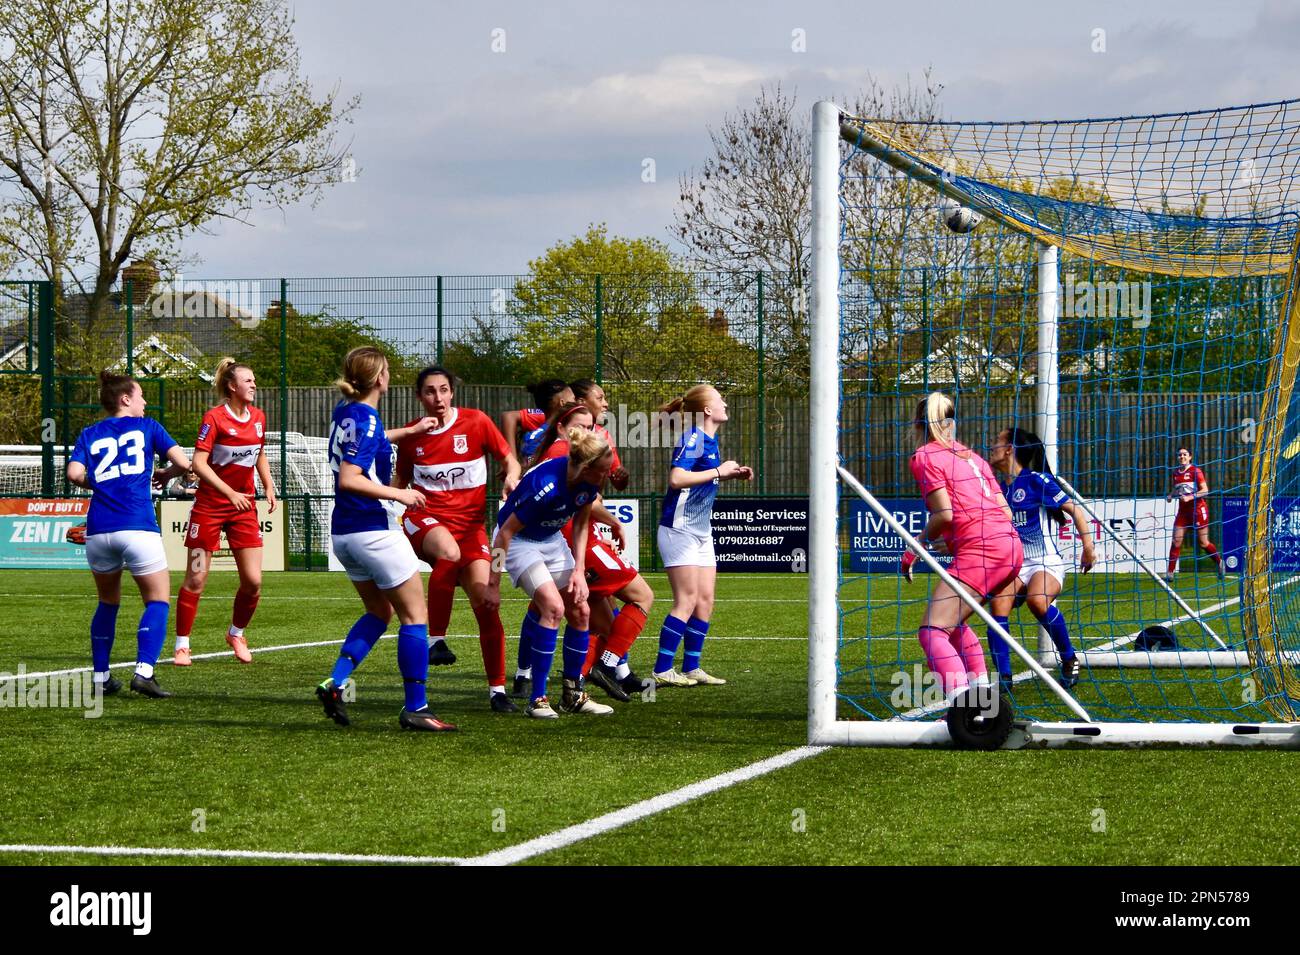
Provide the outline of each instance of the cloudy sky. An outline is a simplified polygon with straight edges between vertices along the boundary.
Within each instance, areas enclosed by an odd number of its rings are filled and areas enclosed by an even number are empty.
[[[1291,3],[1208,0],[1092,2],[883,3],[872,0],[784,2],[482,2],[471,5],[394,0],[310,0],[295,7],[305,74],[322,90],[338,84],[343,95],[361,94],[361,106],[342,135],[350,140],[357,178],[332,187],[318,205],[258,212],[251,226],[229,225],[185,244],[201,261],[186,277],[476,274],[518,272],[549,246],[604,221],[615,233],[668,240],[679,175],[709,156],[708,129],[753,100],[761,85],[779,81],[807,107],[820,97],[850,102],[868,74],[891,86],[930,68],[943,87],[942,111],[949,119],[1032,119],[1127,115],[1268,101],[1300,96],[1300,6]],[[654,159],[656,182],[641,179],[645,159]],[[1097,29],[1105,30],[1105,52],[1094,52]],[[803,53],[791,48],[796,30],[806,38]]]

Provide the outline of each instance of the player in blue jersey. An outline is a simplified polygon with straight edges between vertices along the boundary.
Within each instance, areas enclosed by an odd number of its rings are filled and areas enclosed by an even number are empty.
[[[1078,683],[1080,666],[1069,636],[1067,623],[1055,603],[1071,561],[1059,546],[1056,525],[1069,517],[1081,542],[1080,569],[1086,573],[1096,563],[1092,529],[1082,508],[1077,507],[1053,477],[1040,437],[1019,427],[1001,431],[990,450],[989,463],[1010,481],[1002,487],[1024,550],[1024,560],[1013,594],[994,598],[989,606],[994,619],[1005,628],[1012,608],[1025,603],[1053,640],[1061,659],[1062,685],[1069,689]],[[1010,647],[991,630],[987,636],[1003,686],[1009,686],[1012,675]]]
[[[575,427],[568,431],[569,456],[550,458],[528,471],[500,509],[493,546],[493,563],[485,600],[499,608],[501,567],[530,598],[537,612],[525,615],[520,638],[530,641],[532,691],[527,713],[533,718],[556,719],[546,691],[561,619],[567,620],[563,646],[563,693],[560,708],[569,713],[609,715],[613,708],[591,700],[583,690],[582,673],[589,645],[589,613],[585,563],[592,505],[614,464],[609,444],[589,430]],[[561,531],[572,517],[572,550]]]
[[[134,578],[145,606],[138,626],[137,661],[130,689],[148,697],[163,698],[173,695],[159,687],[154,670],[166,636],[169,611],[170,581],[165,553],[151,495],[151,482],[160,486],[191,469],[186,454],[156,420],[145,416],[146,404],[139,384],[131,377],[103,372],[100,376],[100,403],[110,416],[82,430],[67,466],[68,481],[92,491],[86,530],[86,554],[100,600],[90,626],[94,684],[105,696],[119,691],[122,685],[110,676],[109,663],[121,596],[121,576],[124,565]],[[152,474],[155,456],[168,459],[170,466]]]
[[[660,411],[682,416],[682,435],[674,450],[658,533],[657,542],[673,594],[672,607],[662,626],[654,676],[657,684],[667,686],[720,685],[726,682],[705,672],[699,663],[714,604],[716,568],[712,536],[711,514],[720,482],[728,480],[753,480],[754,470],[733,460],[722,461],[715,436],[728,417],[726,403],[716,389],[703,383],[690,389],[685,395],[663,406]],[[682,674],[674,670],[677,647],[684,642]]]
[[[437,718],[428,707],[426,688],[428,666],[427,609],[416,556],[397,524],[397,504],[416,509],[425,505],[424,494],[416,489],[391,487],[394,456],[390,438],[404,436],[410,429],[397,429],[386,433],[376,408],[389,387],[389,367],[383,352],[373,347],[358,347],[347,353],[338,386],[344,397],[334,411],[329,440],[329,460],[334,473],[335,499],[331,523],[331,545],[367,609],[348,633],[330,677],[317,686],[316,694],[328,716],[341,726],[351,722],[344,706],[343,686],[387,628],[395,610],[400,622],[397,642],[398,666],[404,681],[405,705],[399,716],[399,725],[407,729],[438,732],[456,729],[455,725]],[[442,544],[431,557],[457,561],[460,553],[449,533],[440,527]]]

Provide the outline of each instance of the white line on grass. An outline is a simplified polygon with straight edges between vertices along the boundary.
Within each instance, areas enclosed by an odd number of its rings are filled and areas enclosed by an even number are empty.
[[[463,860],[458,864],[468,866],[486,866],[511,865],[611,831],[741,783],[791,765],[826,751],[830,747],[818,746],[801,746],[749,765],[703,780],[510,847]]]
[[[79,846],[0,844],[0,853],[58,853],[79,855],[245,859],[285,861],[392,864],[397,865],[424,865],[455,864],[466,861],[458,857],[387,855],[369,855],[334,853],[277,852],[271,851],[132,847],[116,846]]]
[[[0,844],[0,853],[51,854],[140,857],[168,857],[407,865],[436,865],[493,866],[514,864],[614,830],[730,787],[759,777],[825,752],[830,747],[802,746],[722,774],[700,781],[511,847],[468,858],[460,857],[384,855],[145,847]]]
[[[608,832],[791,765],[826,751],[828,747],[802,746],[728,772],[700,781],[511,847],[468,858],[456,857],[293,852],[145,847],[0,844],[0,853],[51,854],[140,857],[168,857],[410,865],[439,865],[493,866],[514,864]]]
[[[340,595],[270,595],[264,594],[259,598],[259,602],[296,601],[323,602],[327,601],[358,602],[356,593]],[[715,597],[714,603],[807,603],[807,598],[721,597]],[[67,599],[69,594],[23,593],[0,593],[0,597],[9,598],[57,599]],[[503,596],[502,603],[530,602],[530,598],[523,596]],[[873,598],[871,602],[886,603],[898,603],[894,598]],[[85,594],[87,600],[93,599],[93,595]],[[216,595],[217,599],[230,595]]]
[[[77,667],[64,670],[15,673],[0,672],[0,684],[20,679],[26,680],[91,672],[93,667]],[[254,654],[328,646],[339,646],[343,640],[315,641],[265,647],[249,647],[250,652]],[[806,642],[807,636],[740,636],[710,635],[709,640],[731,642],[795,641]],[[216,651],[192,655],[191,660],[200,660],[233,657],[233,651]],[[110,664],[110,669],[131,669],[136,666],[136,662],[119,662]],[[478,634],[448,634],[448,639],[478,640]],[[160,659],[155,666],[174,665],[171,660]],[[380,640],[395,640],[396,634],[386,634]],[[515,635],[507,635],[507,641],[517,642],[520,638]]]

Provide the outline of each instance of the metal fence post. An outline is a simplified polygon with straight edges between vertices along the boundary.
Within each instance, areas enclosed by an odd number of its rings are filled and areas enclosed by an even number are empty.
[[[283,493],[287,488],[287,443],[288,421],[287,346],[287,314],[288,310],[287,291],[287,279],[281,278],[280,283],[280,415],[280,463],[279,488]]]
[[[52,281],[38,282],[38,320],[39,334],[38,361],[41,380],[41,398],[42,494],[47,497],[54,496],[54,430],[51,426],[53,419],[54,391],[54,293]],[[68,435],[60,435],[66,447],[68,441]]]
[[[128,279],[125,283],[126,329],[126,373],[129,377],[134,374],[134,329],[132,291],[134,282]]]
[[[439,274],[436,278],[436,364],[442,367],[444,360],[444,322],[443,299],[443,276]]]
[[[37,367],[38,361],[37,351],[39,330],[36,324],[36,318],[37,312],[36,303],[40,295],[38,283],[28,284],[27,291],[27,331],[25,368],[30,371]]]
[[[597,384],[603,384],[603,353],[604,341],[603,318],[603,286],[601,274],[596,274],[595,279],[595,347],[594,378]]]
[[[767,485],[767,477],[765,464],[766,436],[765,350],[764,272],[759,271],[757,275],[757,459],[758,489],[759,493],[766,493]]]
[[[924,340],[922,353],[923,389],[924,393],[928,395],[930,391],[929,376],[931,348],[931,329],[928,311],[928,271],[922,266],[922,294],[921,305],[923,334]]]
[[[310,572],[313,568],[312,562],[313,556],[312,524],[313,518],[311,507],[311,495],[309,491],[304,497],[304,529],[306,570]]]

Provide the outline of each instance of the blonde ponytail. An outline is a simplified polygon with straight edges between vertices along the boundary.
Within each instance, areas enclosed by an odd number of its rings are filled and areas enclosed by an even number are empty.
[[[569,458],[571,463],[575,463],[580,470],[590,467],[610,452],[609,444],[599,435],[595,432],[578,427],[568,429],[567,438],[569,446]]]
[[[714,390],[712,385],[705,384],[698,384],[690,389],[683,395],[668,402],[658,409],[661,413],[672,414],[684,411],[693,414],[702,413],[707,406],[709,393]]]
[[[950,447],[954,442],[955,405],[952,399],[942,392],[936,391],[926,396],[917,405],[913,424],[919,446],[935,440]]]
[[[372,346],[362,346],[353,349],[347,353],[343,366],[343,374],[335,383],[344,397],[350,400],[361,400],[377,386],[379,378],[387,364],[387,358],[381,350]]]
[[[235,372],[241,369],[252,371],[251,367],[237,361],[231,357],[223,357],[219,362],[214,373],[213,387],[221,401],[228,399]]]

